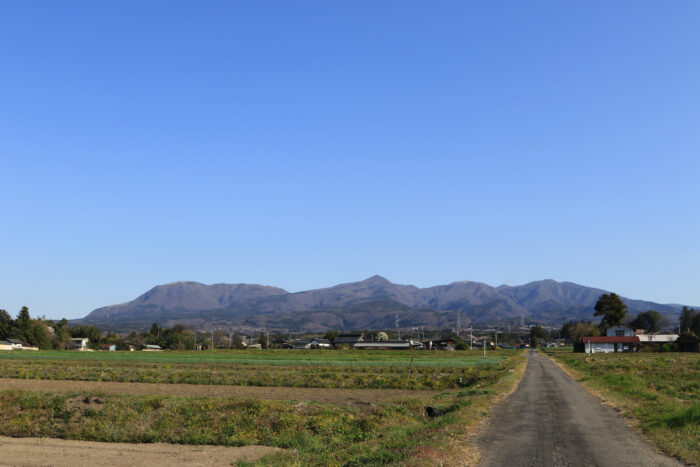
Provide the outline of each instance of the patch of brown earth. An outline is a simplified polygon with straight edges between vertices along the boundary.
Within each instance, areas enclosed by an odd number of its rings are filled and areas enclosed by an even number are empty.
[[[0,390],[17,390],[66,393],[67,392],[86,392],[117,395],[127,394],[132,395],[150,395],[196,397],[209,397],[275,400],[313,401],[349,405],[367,405],[402,399],[404,391],[399,389],[344,389],[322,388],[268,387],[244,386],[174,384],[107,382],[60,380],[45,380],[0,378]],[[405,392],[405,396],[410,398],[428,399],[444,391],[413,390]],[[83,405],[93,410],[97,405],[92,398],[86,403],[83,396]]]
[[[262,446],[227,447],[215,446],[196,446],[174,445],[162,443],[146,444],[110,443],[66,440],[50,438],[14,438],[0,437],[0,466],[58,466],[85,467],[99,465],[122,466],[146,465],[151,466],[172,466],[176,465],[199,466],[229,466],[239,460],[253,461],[259,457],[281,450],[277,448]]]

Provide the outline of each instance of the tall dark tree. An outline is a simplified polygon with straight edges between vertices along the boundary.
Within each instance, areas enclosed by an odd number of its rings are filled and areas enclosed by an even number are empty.
[[[17,326],[24,331],[25,331],[29,328],[31,321],[30,315],[27,307],[23,306],[18,314],[16,321]]]
[[[0,309],[0,338],[5,338],[9,337],[12,328],[13,322],[12,318],[6,310]]]
[[[682,332],[692,331],[693,324],[695,319],[698,315],[697,311],[684,305],[679,320],[680,328]]]
[[[693,320],[693,321],[690,327],[691,332],[693,332],[696,336],[700,337],[700,313],[697,313]]]
[[[627,307],[620,297],[614,293],[604,294],[600,296],[594,308],[595,310],[594,316],[602,316],[600,325],[601,329],[605,330],[610,327],[614,326],[618,326],[622,324],[628,311]]]

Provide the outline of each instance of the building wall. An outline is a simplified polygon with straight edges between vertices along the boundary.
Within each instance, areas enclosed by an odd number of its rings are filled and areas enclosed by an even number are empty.
[[[614,327],[611,327],[607,329],[607,331],[606,335],[609,336],[619,336],[617,335],[626,336],[635,336],[634,332],[635,331],[630,328],[622,326],[618,326]],[[617,333],[620,332],[619,334]]]

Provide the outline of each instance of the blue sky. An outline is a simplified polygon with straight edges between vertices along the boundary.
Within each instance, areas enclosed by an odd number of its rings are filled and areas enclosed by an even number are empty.
[[[633,298],[700,305],[700,7],[699,1],[611,2],[514,1],[164,2],[65,2],[33,1],[0,4],[0,306],[15,314],[23,304],[35,315],[77,318],[102,305],[131,300],[154,285],[178,280],[270,284],[292,291],[328,286],[381,274],[396,282],[427,286],[462,280],[515,285],[550,277],[605,288]]]

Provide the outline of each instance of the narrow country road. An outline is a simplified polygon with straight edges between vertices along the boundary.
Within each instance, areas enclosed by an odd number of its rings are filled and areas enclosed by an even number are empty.
[[[552,362],[534,351],[529,351],[526,371],[517,389],[493,413],[489,423],[477,441],[483,454],[479,465],[484,467],[523,466],[677,466],[683,465],[673,459],[657,453],[629,428],[617,413],[589,394]]]

